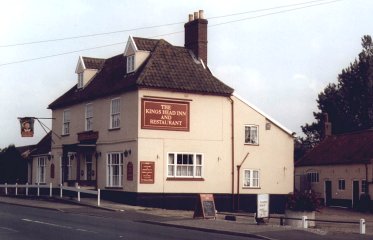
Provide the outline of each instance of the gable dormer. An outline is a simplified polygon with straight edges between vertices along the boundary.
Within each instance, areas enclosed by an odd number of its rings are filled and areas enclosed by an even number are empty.
[[[123,55],[126,57],[126,72],[129,73],[136,71],[144,62],[149,56],[150,55],[150,51],[143,49],[137,47],[136,40],[131,36],[129,36],[125,50]]]
[[[104,63],[105,59],[95,58],[86,57],[80,56],[78,60],[78,61],[75,72],[77,75],[77,88],[79,89],[84,88],[95,75],[102,67]]]

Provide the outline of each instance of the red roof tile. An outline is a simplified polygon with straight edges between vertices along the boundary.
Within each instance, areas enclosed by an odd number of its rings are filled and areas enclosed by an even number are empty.
[[[295,166],[331,165],[346,164],[366,163],[370,163],[371,160],[373,160],[373,129],[368,130],[338,135],[335,135],[328,137],[303,157],[295,163]]]

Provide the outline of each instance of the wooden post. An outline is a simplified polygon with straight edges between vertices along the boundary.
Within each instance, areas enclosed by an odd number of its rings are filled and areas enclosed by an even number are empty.
[[[63,186],[64,185],[60,184],[60,198],[64,197],[63,196]]]
[[[78,191],[78,200],[80,203],[80,186],[77,187]]]
[[[52,183],[50,183],[50,192],[49,196],[52,197]]]
[[[7,183],[5,183],[5,194],[8,195],[7,187]]]
[[[40,196],[40,192],[39,183],[37,183],[37,196]]]
[[[28,181],[26,184],[26,196],[28,196]]]
[[[18,193],[18,183],[14,184],[16,185],[15,190],[15,194],[17,197]]]

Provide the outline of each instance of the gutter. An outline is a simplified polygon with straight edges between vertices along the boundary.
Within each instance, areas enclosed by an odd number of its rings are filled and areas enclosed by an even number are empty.
[[[249,155],[249,152],[248,152],[240,164],[241,165],[237,165],[237,210],[239,210],[240,202],[239,190],[240,184],[240,170],[243,164]]]

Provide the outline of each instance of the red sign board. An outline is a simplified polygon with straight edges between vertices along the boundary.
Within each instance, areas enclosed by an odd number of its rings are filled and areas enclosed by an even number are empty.
[[[21,132],[21,136],[24,137],[33,137],[34,131],[34,118],[31,118],[27,117],[25,118],[20,118]]]
[[[155,162],[142,161],[140,163],[140,183],[143,184],[154,184]]]
[[[141,127],[144,129],[166,130],[181,131],[189,131],[189,102],[183,102],[163,100],[146,99],[142,99],[142,105],[141,112],[142,116],[141,119]]]

